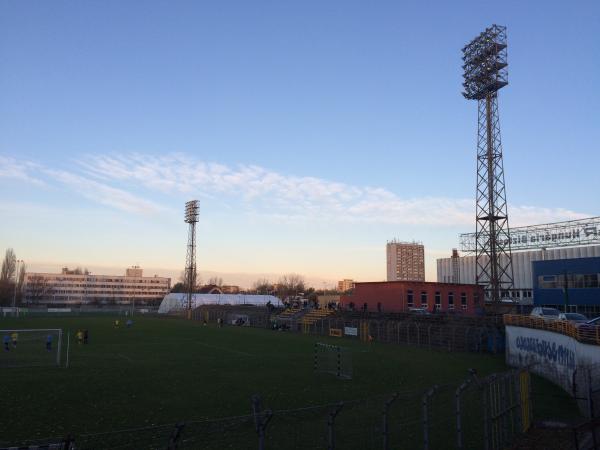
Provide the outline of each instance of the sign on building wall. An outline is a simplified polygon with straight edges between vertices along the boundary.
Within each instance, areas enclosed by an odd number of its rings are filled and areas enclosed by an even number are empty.
[[[511,250],[521,250],[586,245],[600,243],[600,217],[592,217],[592,218],[546,224],[512,228],[510,230],[510,240]],[[475,233],[464,233],[459,236],[461,252],[475,252]],[[509,244],[505,239],[503,245]]]

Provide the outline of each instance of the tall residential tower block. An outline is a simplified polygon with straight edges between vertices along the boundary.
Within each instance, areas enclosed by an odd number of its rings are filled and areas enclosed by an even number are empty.
[[[386,249],[387,271],[387,281],[425,281],[424,247],[423,244],[416,242],[402,242],[395,240],[387,242]]]

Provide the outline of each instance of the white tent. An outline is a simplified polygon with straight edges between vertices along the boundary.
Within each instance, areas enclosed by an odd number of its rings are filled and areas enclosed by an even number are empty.
[[[269,295],[220,294],[192,294],[192,308],[204,305],[243,305],[264,306],[269,302],[274,306],[282,306],[281,301],[276,297]],[[187,308],[187,293],[170,293],[164,297],[159,307],[158,313],[164,314],[183,310]]]

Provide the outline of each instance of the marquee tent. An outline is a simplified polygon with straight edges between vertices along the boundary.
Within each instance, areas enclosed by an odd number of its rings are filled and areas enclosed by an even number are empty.
[[[204,305],[241,305],[264,306],[269,302],[274,306],[282,306],[281,302],[278,298],[271,295],[220,294],[192,294],[192,308]],[[164,297],[159,307],[158,313],[164,314],[175,312],[186,309],[187,305],[187,293],[170,293]]]

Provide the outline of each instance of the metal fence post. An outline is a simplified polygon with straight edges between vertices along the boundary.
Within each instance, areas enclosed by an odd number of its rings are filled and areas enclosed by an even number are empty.
[[[463,449],[462,419],[461,414],[461,395],[463,391],[467,389],[471,382],[473,378],[469,378],[464,381],[456,390],[455,397],[455,407],[456,421],[457,443],[457,449]]]
[[[424,394],[422,398],[423,416],[423,424],[424,450],[429,450],[429,425],[428,404],[429,398],[433,395],[439,386],[435,385]]]
[[[74,450],[76,448],[75,445],[75,441],[73,437],[69,434],[64,440],[62,444],[64,446],[60,447],[66,449],[64,450],[69,450],[73,449]]]
[[[430,350],[431,348],[431,325],[428,325],[427,331],[428,333],[428,346]]]
[[[258,394],[254,394],[251,398],[252,412],[254,417],[255,427],[255,431],[258,432],[259,426],[259,415],[262,408],[262,404],[260,396]]]
[[[255,426],[255,430],[258,436],[258,450],[264,450],[265,442],[265,434],[267,426],[273,415],[272,410],[265,410],[263,414],[262,410],[262,404],[260,396],[254,393],[251,400],[252,404],[252,409],[254,418]]]
[[[328,450],[335,450],[335,432],[334,427],[335,423],[335,419],[341,410],[344,404],[343,402],[339,402],[336,406],[329,414],[327,423],[328,429]]]
[[[483,429],[484,449],[487,450],[489,449],[489,445],[488,434],[489,433],[488,426],[488,418],[489,414],[488,409],[487,394],[487,390],[485,386],[481,387],[482,393],[482,403],[483,415],[484,415],[483,419],[484,423]]]
[[[185,425],[184,423],[177,423],[169,438],[167,450],[176,450],[178,447],[178,442],[181,436],[183,429]]]
[[[394,401],[398,398],[399,394],[395,393],[384,403],[383,416],[383,425],[382,429],[383,439],[383,450],[389,450],[389,430],[388,415],[389,409]]]

